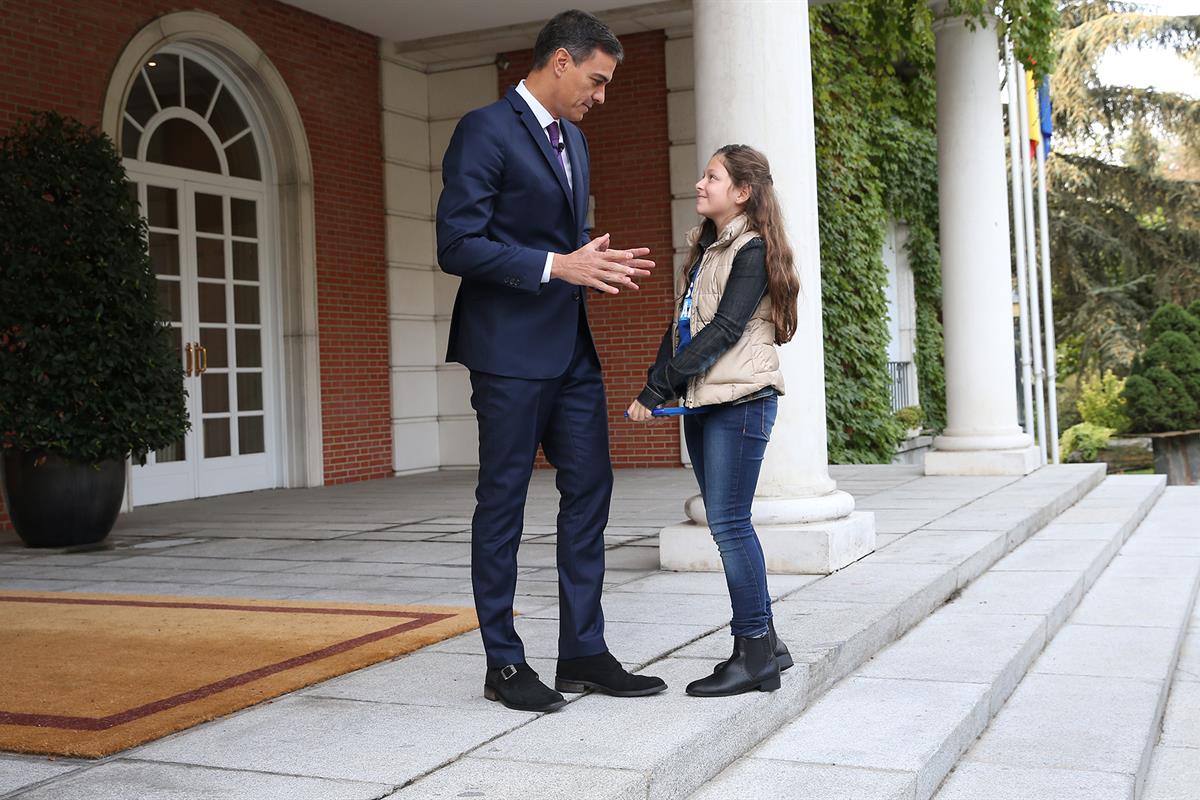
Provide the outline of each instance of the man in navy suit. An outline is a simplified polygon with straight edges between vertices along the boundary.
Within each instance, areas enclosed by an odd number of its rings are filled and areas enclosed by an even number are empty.
[[[472,583],[486,654],[485,696],[518,710],[553,711],[566,703],[560,692],[598,691],[619,696],[644,696],[667,688],[659,678],[629,674],[606,648],[601,600],[604,565],[604,536],[612,488],[605,393],[598,356],[586,318],[586,289],[617,293],[650,273],[649,249],[616,250],[605,235],[590,241],[587,219],[589,172],[587,141],[576,125],[593,105],[604,102],[605,90],[624,54],[618,39],[602,22],[584,11],[567,11],[550,20],[536,39],[532,72],[499,101],[468,113],[457,126],[443,160],[443,188],[437,212],[438,258],[444,272],[462,277],[453,312],[447,360],[460,362],[470,369],[473,407],[478,418],[480,467],[472,529]],[[526,664],[523,645],[513,626],[513,604],[527,490],[539,444],[557,472],[556,481],[561,497],[557,528],[560,615],[559,654],[554,691]]]

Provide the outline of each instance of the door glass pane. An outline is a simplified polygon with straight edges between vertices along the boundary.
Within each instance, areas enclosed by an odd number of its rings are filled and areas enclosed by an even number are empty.
[[[231,198],[231,225],[233,235],[253,238],[257,237],[256,205],[254,201],[235,198]]]
[[[231,454],[230,420],[226,418],[204,420],[203,426],[204,430],[204,457],[209,458],[227,456]]]
[[[178,229],[177,191],[173,188],[161,187],[151,185],[147,187],[148,219],[150,227]]]
[[[230,175],[253,180],[261,179],[258,156],[253,134],[247,134],[226,148],[226,159]]]
[[[167,447],[155,451],[155,457],[156,463],[162,463],[177,462],[186,460],[185,443],[182,438]]]
[[[195,217],[196,229],[200,232],[222,234],[224,230],[223,203],[221,196],[197,193],[193,196],[195,200]]]
[[[152,57],[146,64],[146,71],[159,103],[162,108],[181,105],[180,86],[180,57],[176,55],[168,55],[160,53]]]
[[[236,377],[237,385],[237,399],[239,411],[261,411],[263,407],[263,377],[261,373],[238,373]]]
[[[235,357],[237,367],[262,367],[261,339],[259,330],[252,330],[238,329],[235,335],[236,350]]]
[[[229,376],[225,373],[209,373],[202,374],[201,380],[202,408],[204,413],[223,413],[229,411]]]
[[[149,253],[154,272],[158,275],[180,275],[178,237],[174,234],[150,232],[149,237]]]
[[[258,246],[254,243],[234,241],[232,245],[234,279],[239,280],[258,281]]]
[[[224,240],[197,237],[196,244],[197,272],[200,277],[222,279],[226,278]]]
[[[265,453],[264,428],[264,420],[262,416],[244,416],[238,418],[239,442],[239,454]]]
[[[228,345],[227,329],[223,328],[200,328],[200,344],[205,349],[207,360],[207,368],[228,368],[229,362],[227,349]]]
[[[239,324],[256,324],[260,322],[259,299],[258,287],[236,285],[234,289],[235,322]]]
[[[200,283],[198,287],[199,303],[199,321],[203,323],[217,323],[226,321],[226,293],[224,284]]]
[[[173,118],[167,120],[157,127],[148,145],[146,157],[148,161],[219,174],[222,172],[221,163],[210,139],[195,124],[180,118]]]
[[[154,451],[155,463],[164,463],[177,462],[186,460],[185,440],[182,438],[164,448]],[[184,366],[182,327],[172,326],[167,332],[173,348],[178,353],[180,367]]]
[[[219,80],[209,71],[192,60],[184,58],[183,62],[186,106],[203,117],[207,112]]]
[[[177,322],[181,321],[181,285],[178,281],[159,278],[157,282],[158,298],[162,309],[165,314],[164,319],[170,321]]]

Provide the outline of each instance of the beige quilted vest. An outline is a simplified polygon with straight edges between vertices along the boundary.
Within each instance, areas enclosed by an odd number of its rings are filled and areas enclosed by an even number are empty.
[[[747,325],[742,337],[704,373],[690,380],[683,404],[690,407],[727,403],[749,395],[772,385],[782,394],[784,390],[784,381],[774,340],[775,331],[771,316],[771,301],[769,295],[765,295]],[[691,334],[693,338],[714,318],[736,254],[747,243],[759,235],[747,229],[749,218],[740,214],[723,229],[716,240],[704,253],[692,297]],[[676,297],[681,298],[686,291],[690,262],[677,269],[675,280]],[[687,233],[688,245],[694,245],[703,229],[699,226]],[[676,327],[674,338],[678,348],[678,318],[680,309],[677,304],[675,311]]]

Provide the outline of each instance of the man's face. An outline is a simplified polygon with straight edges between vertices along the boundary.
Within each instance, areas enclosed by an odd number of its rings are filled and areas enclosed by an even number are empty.
[[[580,122],[593,105],[604,103],[606,85],[611,81],[617,64],[613,56],[597,47],[588,58],[576,65],[565,49],[560,49],[555,55],[558,76],[556,96],[559,116],[575,123]]]

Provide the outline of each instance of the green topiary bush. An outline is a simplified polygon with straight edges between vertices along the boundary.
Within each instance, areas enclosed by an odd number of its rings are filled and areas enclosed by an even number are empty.
[[[1129,429],[1130,421],[1126,412],[1126,401],[1122,395],[1126,382],[1108,370],[1102,376],[1093,376],[1085,381],[1075,405],[1083,423],[1109,428],[1114,432],[1123,432]]]
[[[1094,462],[1100,450],[1106,446],[1114,431],[1110,428],[1088,423],[1080,423],[1066,430],[1060,438],[1060,450],[1065,461],[1072,462]]]
[[[1200,350],[1187,335],[1176,330],[1165,330],[1145,351],[1142,358],[1144,367],[1156,366],[1168,370],[1180,379],[1192,400],[1200,405]]]
[[[1167,303],[1157,309],[1150,319],[1147,328],[1147,345],[1151,344],[1166,332],[1173,331],[1185,334],[1200,348],[1200,319],[1174,303]]]
[[[1150,433],[1189,429],[1194,426],[1197,413],[1197,406],[1178,377],[1169,371],[1160,367],[1148,367],[1140,375],[1132,375],[1127,379],[1124,392],[1132,430],[1142,433]]]
[[[20,123],[0,143],[0,445],[30,453],[49,453],[92,465],[110,459],[137,458],[177,440],[187,429],[180,358],[171,343],[157,297],[157,286],[147,253],[145,224],[127,189],[125,171],[110,139],[92,129],[49,112]]]
[[[1200,427],[1200,319],[1176,304],[1168,303],[1156,310],[1146,328],[1146,349],[1135,355],[1123,394],[1132,430],[1145,433],[1186,430]]]

